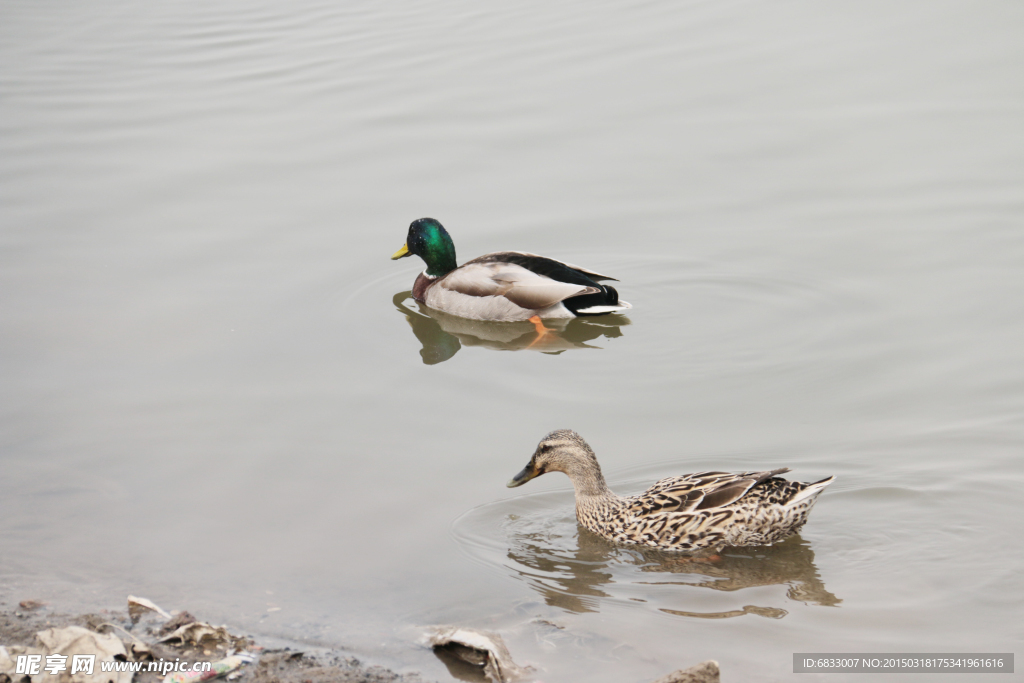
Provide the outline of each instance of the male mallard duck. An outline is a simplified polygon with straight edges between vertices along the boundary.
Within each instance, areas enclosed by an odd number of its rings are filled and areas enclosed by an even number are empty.
[[[833,476],[811,484],[790,481],[774,475],[789,472],[788,468],[746,473],[703,472],[662,479],[642,494],[628,498],[619,497],[607,487],[594,453],[582,437],[572,430],[556,430],[541,440],[528,465],[507,484],[515,488],[546,472],[557,471],[566,473],[574,484],[577,520],[588,529],[614,542],[685,551],[726,546],[768,545],[783,539],[802,527],[820,492],[833,481]]]
[[[619,300],[617,291],[611,286],[597,284],[601,280],[615,279],[580,267],[530,253],[509,251],[486,254],[457,267],[454,244],[446,229],[434,218],[421,218],[410,224],[406,244],[390,258],[394,260],[413,254],[420,256],[428,267],[416,278],[412,291],[413,298],[432,308],[465,318],[495,321],[524,321],[533,318],[568,318],[611,313],[631,308],[631,304]]]

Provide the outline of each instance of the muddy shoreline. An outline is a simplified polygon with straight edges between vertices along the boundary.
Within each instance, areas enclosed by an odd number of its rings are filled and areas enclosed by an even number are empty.
[[[133,638],[146,643],[152,651],[150,659],[193,663],[220,659],[229,652],[213,645],[205,647],[183,641],[179,643],[158,643],[161,625],[153,620],[143,618],[134,623],[127,610],[109,610],[75,615],[56,612],[48,605],[29,603],[24,607],[0,606],[0,647],[11,649],[38,645],[36,634],[45,630],[81,627],[91,631],[116,635],[125,643],[130,653]],[[366,664],[351,654],[338,649],[320,648],[264,647],[256,639],[231,632],[238,644],[257,656],[256,662],[241,667],[230,675],[234,683],[427,683],[419,674],[395,672],[380,666]],[[140,671],[133,676],[133,683],[157,683],[163,679],[159,672]],[[0,683],[21,683],[22,677],[0,672]]]
[[[130,598],[125,610],[103,610],[75,615],[58,612],[43,602],[27,600],[12,608],[0,603],[0,683],[106,683],[119,680],[123,683],[175,683],[162,672],[148,670],[149,663],[181,662],[190,665],[200,662],[223,663],[239,653],[251,660],[224,674],[234,683],[428,683],[417,673],[399,673],[377,665],[368,665],[342,649],[311,647],[267,647],[251,636],[240,635],[224,626],[212,626],[185,612],[168,613],[144,599],[140,599],[155,609],[142,608]],[[538,672],[530,667],[521,668],[513,663],[498,634],[446,626],[432,636],[434,650],[454,679],[474,682],[536,680]],[[141,669],[131,674],[105,674],[96,669],[95,675],[71,674],[66,670],[58,675],[36,672],[30,677],[15,671],[14,662],[18,656],[28,653],[51,654],[40,646],[46,634],[75,632],[114,641],[121,653],[112,659],[143,664]],[[655,683],[719,683],[718,663],[709,660],[688,669],[680,669],[658,679]],[[489,664],[486,651],[497,644],[499,665]],[[460,633],[469,638],[442,638],[440,633]],[[206,679],[191,678],[185,683],[197,683]],[[67,655],[69,651],[56,649],[51,652]],[[95,648],[78,651],[96,653]]]

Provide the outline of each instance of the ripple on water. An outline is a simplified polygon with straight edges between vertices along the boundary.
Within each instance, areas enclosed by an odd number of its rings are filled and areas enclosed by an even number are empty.
[[[620,296],[635,306],[624,314],[546,322],[551,331],[539,344],[533,324],[469,321],[413,304],[407,293],[394,290],[414,278],[405,270],[371,278],[348,297],[347,307],[369,298],[376,303],[391,295],[395,310],[404,314],[423,349],[424,362],[431,364],[448,360],[463,346],[476,346],[499,350],[526,350],[557,354],[566,350],[608,348],[609,340],[626,337],[628,342],[616,342],[616,346],[645,359],[646,366],[659,368],[658,378],[679,372],[690,375],[801,365],[818,356],[830,357],[843,342],[842,329],[849,325],[850,315],[859,305],[853,296],[812,280],[731,269],[724,265],[649,254],[627,256],[590,252],[579,255],[576,260],[617,276]]]
[[[615,267],[627,284],[622,287],[636,307],[634,321],[639,326],[645,323],[658,331],[646,352],[658,359],[659,367],[692,374],[785,366],[805,363],[809,358],[834,351],[835,345],[842,344],[842,329],[849,324],[860,303],[851,293],[840,291],[830,284],[795,274],[785,276],[742,269],[729,264],[688,260],[672,256],[659,257],[643,255],[625,258]]]
[[[797,535],[771,547],[727,548],[716,558],[617,546],[577,525],[570,495],[564,492],[542,492],[494,502],[472,509],[453,522],[453,535],[465,552],[474,560],[494,572],[525,584],[548,604],[572,613],[599,612],[606,601],[676,617],[720,619],[751,614],[773,618],[784,618],[786,599],[812,605],[835,606],[842,600],[828,591],[818,573],[811,544]],[[763,591],[763,587],[785,586],[785,592]],[[773,604],[748,604],[754,600]]]

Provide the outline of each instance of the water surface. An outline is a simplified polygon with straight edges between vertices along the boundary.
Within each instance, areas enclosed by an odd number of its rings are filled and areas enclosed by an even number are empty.
[[[728,680],[788,680],[794,651],[1015,651],[1021,642],[1024,451],[1024,13],[1017,3],[522,3],[485,9],[469,3],[428,0],[384,7],[316,2],[61,5],[5,2],[0,20],[0,601],[40,598],[67,609],[119,606],[129,593],[268,636],[351,648],[363,658],[447,681],[447,668],[417,642],[426,624],[455,623],[500,630],[517,660],[541,668],[543,680],[645,681],[708,658],[719,659]],[[730,550],[714,565],[611,547],[574,525],[568,480],[550,475],[512,492],[504,487],[548,430],[573,427],[594,445],[612,489],[632,494],[660,477],[699,470],[789,467],[804,482],[837,475],[800,535],[771,548]],[[461,261],[500,248],[542,253],[614,275],[629,314],[568,324],[552,347],[538,348],[530,327],[472,327],[423,310],[407,297],[419,263],[389,261],[413,218],[436,216],[453,234]]]

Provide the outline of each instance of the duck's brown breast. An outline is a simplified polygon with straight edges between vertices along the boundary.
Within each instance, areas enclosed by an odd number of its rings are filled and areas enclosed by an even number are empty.
[[[412,297],[417,301],[425,303],[425,297],[427,289],[439,279],[437,278],[433,278],[421,272],[415,280],[412,290]]]

